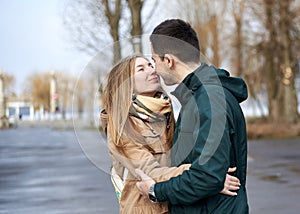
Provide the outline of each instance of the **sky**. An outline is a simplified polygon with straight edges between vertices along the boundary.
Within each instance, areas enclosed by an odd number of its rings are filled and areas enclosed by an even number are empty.
[[[65,2],[65,0],[0,0],[0,6],[1,10],[0,17],[0,26],[1,30],[0,41],[0,68],[2,72],[14,75],[16,80],[15,90],[18,94],[22,90],[22,86],[27,77],[36,72],[43,72],[55,70],[65,71],[75,75],[80,73],[88,63],[89,57],[77,51],[69,40],[69,35],[62,22],[62,13]]]
[[[77,50],[72,42],[70,35],[63,23],[63,12],[68,5],[73,2],[71,0],[0,0],[0,6],[1,10],[0,17],[0,27],[1,31],[0,40],[0,69],[2,72],[14,75],[16,81],[14,89],[17,94],[21,94],[23,86],[28,76],[38,72],[47,72],[55,70],[65,72],[79,76],[86,66],[92,60],[93,56],[89,56]],[[166,16],[170,17],[165,11],[163,15],[156,11],[155,20],[148,23],[148,34],[155,25],[162,21]],[[152,5],[146,5],[145,8],[152,8]],[[156,1],[148,1],[152,3]]]

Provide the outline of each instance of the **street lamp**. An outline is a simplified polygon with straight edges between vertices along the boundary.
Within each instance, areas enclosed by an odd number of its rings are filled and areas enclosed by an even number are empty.
[[[8,118],[6,116],[6,112],[5,114],[6,108],[4,92],[4,75],[0,69],[0,128],[8,128],[9,126]]]
[[[5,115],[5,105],[4,90],[4,75],[0,69],[0,118],[3,118]]]
[[[54,71],[51,72],[50,89],[50,109],[51,113],[55,113],[57,110],[57,102],[58,98],[57,87],[57,83],[55,73]]]

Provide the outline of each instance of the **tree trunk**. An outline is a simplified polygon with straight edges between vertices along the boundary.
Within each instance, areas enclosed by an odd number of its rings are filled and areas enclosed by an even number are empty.
[[[269,110],[269,118],[272,122],[276,122],[280,123],[284,122],[289,123],[293,123],[298,120],[297,101],[297,97],[295,87],[295,77],[296,73],[292,70],[293,59],[292,52],[292,41],[290,37],[290,31],[292,28],[293,15],[292,17],[289,10],[292,0],[287,0],[283,1],[279,0],[274,1],[272,0],[264,0],[266,16],[266,28],[269,33],[269,37],[265,49],[267,79],[265,80],[268,92]]]
[[[132,41],[134,52],[141,53],[142,53],[142,47],[141,36],[143,32],[142,27],[141,15],[141,11],[143,6],[143,0],[127,0],[131,13],[131,22],[132,26],[131,31]]]
[[[212,44],[213,48],[213,64],[217,67],[221,66],[220,65],[219,50],[219,41],[218,34],[219,36],[218,27],[218,17],[215,15],[214,14],[211,18],[211,29],[213,40]]]
[[[244,0],[242,0],[233,4],[236,4],[237,5],[232,7],[237,9],[233,9],[233,17],[235,22],[236,28],[236,34],[234,43],[234,47],[236,51],[236,62],[235,60],[236,68],[236,74],[237,76],[241,76],[243,72],[243,64],[244,66],[243,58],[244,53],[243,44],[243,31],[242,31],[244,11],[244,4],[245,4]]]
[[[121,59],[121,52],[119,40],[119,23],[121,16],[121,12],[122,8],[121,5],[121,0],[115,0],[114,10],[110,9],[108,0],[102,0],[102,2],[105,7],[105,16],[107,17],[110,28],[110,32],[114,42],[113,49],[114,56],[113,61],[114,64]]]
[[[267,88],[268,96],[268,103],[269,119],[274,122],[279,121],[280,117],[279,116],[280,114],[279,109],[278,90],[278,86],[277,81],[280,80],[280,76],[277,76],[277,66],[275,65],[277,60],[276,51],[277,46],[276,41],[277,35],[273,12],[273,1],[271,0],[264,0],[265,5],[266,19],[266,28],[269,34],[268,40],[265,45],[265,55],[266,63],[265,61],[266,66],[265,67],[267,75],[265,80]]]
[[[279,13],[280,17],[279,24],[280,33],[279,35],[279,39],[282,49],[283,50],[279,52],[283,55],[281,57],[282,61],[281,63],[282,79],[281,83],[282,85],[281,90],[282,100],[284,104],[282,111],[282,120],[283,120],[289,123],[293,123],[296,122],[298,115],[297,106],[298,106],[297,102],[297,98],[296,91],[294,83],[295,83],[295,74],[292,70],[292,56],[291,50],[292,50],[290,34],[289,30],[291,29],[292,25],[292,20],[290,15],[289,17],[289,8],[291,4],[292,0],[286,0],[284,1],[279,1]]]

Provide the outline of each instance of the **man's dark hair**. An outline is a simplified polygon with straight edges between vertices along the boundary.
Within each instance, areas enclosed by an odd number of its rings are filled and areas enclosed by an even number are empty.
[[[198,63],[200,60],[200,50],[198,38],[196,33],[189,23],[179,19],[169,19],[159,24],[153,31],[150,37],[150,41],[151,41],[154,52],[163,58],[165,54],[172,54],[179,58],[182,61],[186,63],[190,62],[194,62]]]

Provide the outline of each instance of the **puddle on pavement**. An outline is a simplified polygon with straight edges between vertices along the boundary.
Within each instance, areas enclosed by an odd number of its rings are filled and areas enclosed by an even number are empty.
[[[259,177],[261,180],[274,182],[283,184],[284,183],[288,183],[288,181],[282,179],[281,174],[275,174],[273,175],[263,175]]]
[[[267,174],[263,172],[254,172],[250,170],[246,173],[248,173],[248,175],[254,176],[258,178],[260,180],[271,182],[277,183],[284,184],[288,183],[288,181],[283,179],[283,175],[281,173],[277,173]]]
[[[292,167],[287,168],[292,172],[298,174],[300,174],[300,168]]]

